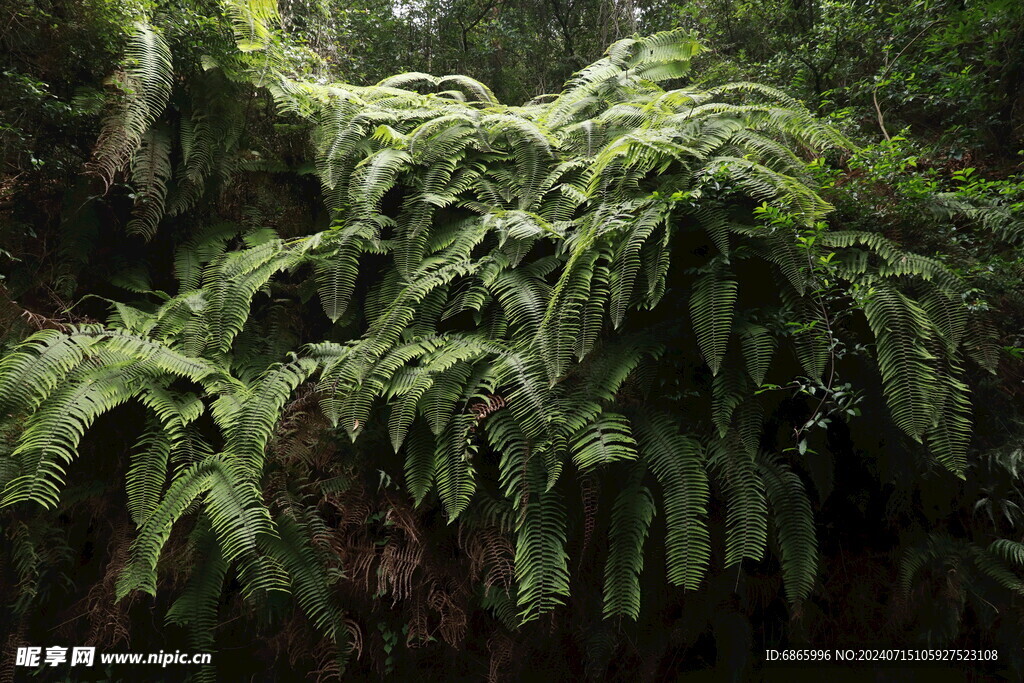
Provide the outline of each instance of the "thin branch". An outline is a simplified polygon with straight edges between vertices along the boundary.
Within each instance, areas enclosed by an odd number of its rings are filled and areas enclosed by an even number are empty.
[[[886,67],[882,74],[877,80],[872,91],[872,98],[878,123],[883,134],[887,141],[892,140],[884,124],[884,118],[878,101],[877,94],[879,85],[886,77],[900,57],[920,38],[931,28],[936,24],[941,22],[944,18],[939,18],[931,22],[924,28],[890,61],[886,58]]]

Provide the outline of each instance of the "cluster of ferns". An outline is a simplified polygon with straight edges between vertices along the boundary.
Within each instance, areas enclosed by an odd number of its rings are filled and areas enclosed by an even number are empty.
[[[888,416],[907,441],[952,472],[962,474],[971,435],[969,392],[962,379],[966,361],[990,364],[988,349],[961,297],[965,286],[936,260],[907,252],[878,234],[833,230],[806,163],[816,155],[842,152],[850,143],[784,94],[749,82],[704,89],[679,86],[701,46],[681,31],[619,41],[556,94],[517,107],[500,104],[485,85],[466,77],[406,73],[367,87],[306,81],[290,72],[273,30],[273,2],[228,2],[239,50],[233,60],[206,60],[188,107],[171,119],[164,114],[174,86],[171,52],[152,25],[138,24],[120,78],[130,85],[112,106],[90,171],[111,184],[123,176],[137,188],[127,232],[147,238],[197,205],[217,178],[290,169],[241,150],[242,105],[222,93],[269,92],[281,115],[307,124],[329,226],[320,232],[282,240],[274,230],[219,223],[195,230],[174,254],[177,293],[146,292],[134,303],[112,302],[107,323],[38,331],[0,361],[0,410],[13,437],[0,451],[0,507],[57,507],[80,442],[98,417],[130,401],[144,405],[150,417],[131,456],[124,487],[136,535],[116,588],[117,596],[158,591],[158,562],[173,527],[189,517],[202,558],[167,616],[211,648],[225,576],[235,576],[247,600],[285,592],[344,656],[346,616],[332,585],[340,578],[315,537],[324,530],[313,500],[271,506],[265,492],[282,414],[300,392],[312,392],[333,434],[400,454],[405,471],[389,472],[416,504],[438,506],[449,523],[498,522],[514,545],[514,581],[509,589],[485,591],[485,603],[514,627],[563,606],[571,595],[567,492],[580,475],[614,482],[605,537],[603,616],[636,620],[641,610],[641,572],[659,572],[682,590],[700,590],[710,569],[778,557],[787,599],[795,605],[813,593],[818,561],[813,479],[804,464],[833,425],[858,418],[845,368],[868,364],[880,379]],[[282,281],[297,305],[320,299],[324,338],[255,343],[268,327],[260,303]],[[1024,556],[1009,541],[988,553],[985,565],[1016,591],[1022,584],[1007,567]],[[652,543],[663,548],[663,566],[643,567]]]

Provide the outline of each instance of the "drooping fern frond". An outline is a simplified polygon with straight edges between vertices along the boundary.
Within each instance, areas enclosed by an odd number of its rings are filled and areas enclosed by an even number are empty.
[[[690,310],[693,321],[695,335],[702,354],[713,374],[718,374],[730,335],[733,321],[733,309],[737,296],[737,283],[720,272],[716,271],[700,277],[694,285],[690,299]]]
[[[158,127],[153,127],[144,135],[131,163],[131,179],[138,187],[133,217],[126,227],[127,234],[137,234],[148,240],[153,236],[164,213],[164,207],[167,194],[167,184],[171,175],[170,142],[167,132]]]
[[[642,457],[661,485],[667,531],[666,546],[668,579],[672,583],[693,590],[698,589],[710,563],[711,552],[710,539],[706,521],[709,490],[703,450],[698,442],[681,434],[673,420],[666,415],[655,415],[637,422],[637,432]]]
[[[642,483],[645,467],[635,467],[627,482],[616,498],[612,513],[612,519],[609,531],[609,547],[604,576],[604,601],[603,614],[607,617],[624,617],[636,620],[640,612],[640,594],[639,577],[643,569],[644,559],[644,545],[656,508],[650,490]]]
[[[940,381],[931,365],[936,358],[926,349],[925,342],[931,335],[932,328],[925,312],[920,306],[890,286],[880,285],[864,307],[865,316],[875,335],[878,346],[878,363],[885,387],[887,398],[895,423],[918,442],[931,426],[935,409],[934,396],[940,389]]]
[[[806,490],[798,475],[779,458],[765,454],[759,461],[760,470],[769,504],[773,512],[787,598],[792,603],[797,603],[809,597],[816,578],[818,561],[817,537],[811,507]]]
[[[572,447],[572,456],[577,467],[583,470],[624,460],[633,460],[637,459],[636,443],[631,435],[628,421],[624,416],[611,413],[603,413],[578,434]]]
[[[112,114],[105,120],[90,167],[92,171],[101,177],[109,188],[117,174],[129,163],[150,128],[166,107],[172,87],[172,63],[170,50],[163,38],[147,24],[139,22],[129,39],[123,71],[113,81],[123,92]]]
[[[731,432],[726,437],[715,440],[710,449],[709,465],[716,473],[726,499],[726,533],[725,564],[730,568],[746,559],[759,561],[763,558],[767,541],[767,504],[764,481],[753,458],[742,445],[740,439]]]

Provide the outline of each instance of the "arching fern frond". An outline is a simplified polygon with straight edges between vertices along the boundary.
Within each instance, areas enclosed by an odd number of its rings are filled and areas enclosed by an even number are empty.
[[[163,38],[147,24],[141,22],[136,24],[127,46],[124,69],[115,82],[120,84],[124,92],[114,111],[105,121],[89,168],[102,178],[109,189],[117,174],[128,164],[147,132],[166,107],[172,89],[172,64],[170,50]]]

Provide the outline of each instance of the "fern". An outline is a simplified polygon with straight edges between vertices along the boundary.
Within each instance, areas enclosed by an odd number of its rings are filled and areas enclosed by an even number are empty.
[[[934,412],[934,395],[939,388],[939,380],[932,365],[935,359],[926,348],[925,341],[931,330],[926,314],[921,307],[890,286],[878,286],[876,292],[865,305],[864,312],[878,342],[878,363],[885,387],[886,395],[895,423],[918,442],[931,425]]]
[[[767,541],[767,505],[764,481],[758,470],[754,460],[743,447],[737,436],[730,432],[725,438],[717,439],[711,446],[709,465],[718,475],[726,501],[726,532],[725,563],[727,567],[739,564],[744,559],[759,561],[763,558]]]
[[[559,492],[547,486],[547,473],[540,458],[528,452],[526,461],[515,465],[524,469],[519,482],[515,503],[521,515],[516,528],[515,572],[518,589],[517,600],[520,621],[528,622],[564,603],[569,594],[568,557],[566,551],[566,511]]]
[[[671,419],[663,415],[656,415],[638,422],[638,435],[642,456],[661,485],[667,530],[666,546],[668,579],[674,584],[693,590],[698,589],[711,560],[710,537],[705,519],[709,497],[708,479],[703,463],[704,453],[698,442],[681,434]]]
[[[807,184],[802,156],[849,143],[779,91],[753,84],[665,89],[703,49],[682,30],[620,40],[597,62],[577,72],[558,96],[521,107],[500,106],[486,86],[465,77],[406,73],[368,88],[294,78],[271,0],[225,1],[240,54],[202,78],[236,95],[265,86],[278,111],[310,129],[315,172],[328,213],[323,231],[287,240],[257,221],[213,222],[181,239],[174,257],[178,295],[139,291],[145,301],[113,302],[108,324],[35,333],[0,360],[0,415],[17,440],[12,453],[0,454],[1,507],[29,502],[60,507],[66,466],[77,458],[80,440],[97,418],[134,399],[148,410],[125,479],[129,513],[138,530],[116,594],[163,590],[156,571],[174,525],[193,524],[191,541],[199,558],[167,616],[210,648],[227,577],[237,577],[245,599],[273,608],[290,595],[315,629],[343,655],[346,626],[334,582],[349,581],[325,547],[327,517],[279,481],[286,479],[334,504],[347,481],[349,456],[380,469],[381,488],[404,473],[404,489],[424,516],[438,511],[467,529],[486,518],[514,537],[514,575],[506,592],[486,585],[476,597],[510,629],[561,609],[571,599],[568,548],[575,547],[565,462],[597,481],[622,479],[611,508],[603,594],[603,615],[641,620],[640,578],[653,517],[664,517],[667,581],[686,590],[700,590],[712,566],[711,530],[724,521],[725,567],[763,559],[772,524],[787,597],[795,607],[814,590],[818,551],[813,509],[800,475],[780,458],[760,452],[787,432],[790,411],[768,390],[820,381],[834,390],[844,348],[873,348],[892,421],[955,473],[964,473],[972,426],[961,355],[966,350],[992,366],[991,345],[958,301],[963,285],[939,261],[909,253],[874,233],[830,231],[818,223],[831,207]],[[172,87],[170,53],[156,31],[141,24],[132,38],[123,82],[132,88],[100,137],[93,169],[109,183],[130,163],[137,199],[129,231],[150,237],[166,212],[204,220],[214,182],[244,169],[285,168],[279,160],[241,161],[241,105],[191,93],[175,135],[163,115]],[[963,561],[1012,591],[1021,554],[1007,540],[986,551],[954,548]],[[815,245],[835,252],[835,278],[822,290],[801,229],[818,229]],[[864,314],[867,331],[831,318],[821,299],[834,294]],[[769,271],[780,289],[740,293],[739,278],[748,263]],[[297,423],[330,440],[339,457],[307,454]],[[292,326],[293,313],[317,296],[327,319]],[[906,559],[901,585],[941,552],[933,548]],[[712,256],[694,250],[679,263],[680,237],[704,240]],[[763,202],[785,220],[766,227],[749,208]],[[679,304],[689,310],[693,344],[676,343],[688,324],[675,319]],[[588,511],[583,545],[602,516]],[[785,377],[790,351],[803,368]],[[333,443],[344,432],[355,445]]]
[[[170,149],[170,141],[167,132],[155,126],[145,133],[131,163],[131,179],[139,187],[132,219],[126,227],[127,234],[137,234],[148,240],[156,233],[157,225],[164,215],[164,207],[167,194],[167,184],[171,174]]]
[[[588,425],[578,434],[572,447],[572,457],[577,467],[583,470],[624,460],[633,460],[637,459],[636,443],[632,437],[627,419],[623,416],[612,413],[603,413],[600,417]]]
[[[127,46],[125,64],[119,83],[125,92],[114,112],[105,120],[90,168],[104,180],[108,188],[113,183],[115,175],[124,169],[140,146],[146,133],[166,107],[172,88],[172,63],[170,50],[163,38],[148,25],[141,22],[136,24]],[[148,146],[154,151],[160,143],[151,140]],[[156,164],[149,164],[150,173],[156,171]]]
[[[699,278],[695,284],[690,299],[690,311],[693,319],[694,331],[701,354],[713,373],[717,374],[722,362],[730,335],[733,319],[733,310],[737,297],[737,283],[717,271]]]
[[[604,603],[603,612],[606,617],[621,616],[636,620],[640,613],[640,594],[639,577],[643,569],[644,556],[643,549],[656,508],[652,495],[642,482],[645,471],[644,467],[636,467],[615,500],[609,532],[609,547],[604,576]]]
[[[759,466],[769,503],[774,513],[778,543],[780,551],[787,598],[792,603],[797,603],[808,598],[815,582],[818,561],[817,542],[811,505],[802,481],[785,463],[778,458],[766,455],[760,459]]]

